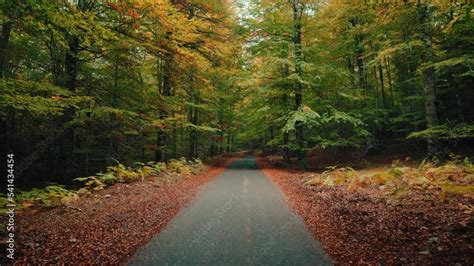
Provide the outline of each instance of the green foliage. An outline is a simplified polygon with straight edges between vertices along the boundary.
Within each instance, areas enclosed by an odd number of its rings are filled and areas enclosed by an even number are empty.
[[[220,146],[220,153],[224,144],[215,140],[222,135],[232,135],[235,129],[232,120],[235,80],[240,63],[235,60],[240,52],[239,42],[227,42],[235,37],[236,18],[231,14],[231,4],[224,1],[214,1],[212,6],[189,3],[194,8],[184,8],[181,4],[168,1],[158,4],[151,2],[134,1],[117,3],[69,1],[28,1],[17,5],[6,1],[0,8],[2,38],[0,43],[0,117],[7,125],[1,131],[2,139],[8,131],[9,146],[21,157],[34,153],[35,145],[45,139],[51,140],[38,159],[25,171],[24,176],[34,178],[37,172],[45,173],[42,181],[60,178],[62,183],[69,183],[74,177],[88,175],[105,168],[110,158],[116,158],[128,166],[134,161],[167,160],[188,155],[190,147],[196,150],[190,157],[209,157],[209,145]],[[109,169],[110,174],[96,175],[91,181],[91,186],[144,178],[156,171],[162,171],[161,166],[151,165],[152,170],[144,166],[135,174],[129,173],[130,169]],[[12,30],[3,32],[10,21]],[[160,134],[163,138],[163,144],[156,140]]]
[[[363,146],[371,135],[369,131],[365,129],[365,124],[359,119],[349,114],[335,110],[323,115],[321,119],[321,126],[318,128],[317,135],[311,138],[317,142],[317,146],[324,149],[329,148],[348,148],[350,147],[359,148]]]
[[[306,149],[316,147],[325,149],[338,148],[370,148],[369,143],[386,143],[407,136],[428,139],[448,139],[473,138],[471,126],[474,119],[470,104],[474,99],[472,77],[473,52],[472,23],[472,4],[432,2],[425,17],[420,17],[420,9],[424,4],[402,3],[378,3],[338,1],[319,3],[317,9],[305,14],[300,26],[303,30],[301,72],[298,71],[295,59],[296,47],[293,41],[295,23],[290,3],[277,4],[270,1],[261,1],[251,4],[248,16],[243,22],[248,30],[256,34],[251,36],[243,75],[245,80],[241,85],[245,93],[241,103],[247,112],[239,115],[244,124],[242,136],[251,148],[280,145],[284,137],[271,134],[268,138],[268,132],[277,129],[290,134],[288,143],[280,147],[297,147],[295,124],[301,123],[306,125],[304,135]],[[299,83],[302,87],[302,104],[319,115],[304,112],[300,109],[295,112],[295,94]],[[436,105],[426,104],[427,85],[434,81]],[[427,120],[426,113],[436,117],[434,128]],[[431,69],[435,70],[434,77],[428,80],[424,73]]]
[[[119,163],[118,165],[108,167],[106,173],[98,173],[93,176],[75,178],[74,181],[84,182],[84,188],[79,191],[81,192],[88,193],[95,190],[100,190],[117,183],[128,183],[132,182],[143,181],[150,178],[154,178],[159,180],[162,178],[168,181],[172,179],[175,180],[197,173],[204,170],[204,165],[200,159],[187,160],[183,157],[178,160],[172,159],[167,163],[150,161],[145,164],[140,162],[135,162],[132,167],[127,167]]]
[[[181,157],[202,158],[242,149],[276,149],[280,147],[303,151],[314,148],[369,148],[370,143],[384,143],[401,138],[444,139],[473,138],[472,86],[473,42],[472,4],[432,2],[425,16],[420,17],[421,3],[376,3],[360,1],[306,1],[295,14],[291,2],[254,1],[244,9],[235,9],[230,1],[219,0],[203,6],[204,1],[180,3],[131,0],[126,2],[30,1],[17,5],[5,2],[0,9],[2,26],[0,78],[0,117],[2,121],[1,137],[8,137],[10,147],[22,157],[34,152],[36,144],[45,139],[53,140],[24,175],[34,177],[38,171],[46,174],[44,179],[61,178],[65,184],[74,177],[87,175],[104,169],[109,158],[116,158],[128,166],[135,161],[172,161],[171,166],[178,165]],[[101,187],[110,183],[141,179],[165,171],[165,165],[149,164],[130,168],[119,165],[91,179],[91,186]],[[424,104],[429,92],[433,92],[436,104]],[[296,125],[302,125],[303,131],[297,134]],[[434,69],[434,78],[424,75]],[[431,123],[426,115],[437,116]],[[301,27],[301,43],[296,37]]]
[[[0,115],[4,116],[7,115],[6,111],[11,111],[13,110],[28,114],[35,117],[45,117],[62,115],[65,110],[69,108],[80,108],[80,105],[88,104],[91,100],[91,97],[79,96],[73,96],[71,93],[64,89],[44,82],[24,81],[18,80],[6,80],[0,83],[0,89],[2,92],[0,95]]]
[[[468,138],[474,138],[474,125],[462,123],[453,126],[445,124],[427,129],[422,131],[410,133],[407,138],[414,138],[431,139],[433,138],[445,140],[459,139]]]
[[[321,116],[310,108],[306,106],[300,108],[296,111],[293,111],[289,113],[288,118],[284,119],[286,120],[286,124],[283,128],[283,132],[290,132],[295,131],[296,127],[297,124],[301,124],[307,128],[311,128],[317,126],[320,122],[317,120],[322,117]]]
[[[423,162],[419,168],[403,166],[395,163],[390,169],[372,171],[368,174],[363,175],[351,168],[341,168],[333,167],[318,175],[310,177],[305,184],[312,186],[327,186],[342,185],[347,186],[348,191],[355,191],[361,188],[369,186],[376,186],[390,194],[396,196],[403,196],[409,191],[424,191],[431,190],[436,191],[440,190],[444,193],[451,193],[472,196],[474,192],[474,178],[474,169],[469,159],[465,158],[463,161],[455,160],[450,161],[443,165],[436,167],[429,163]]]
[[[39,189],[35,188],[29,191],[24,192],[24,191],[17,194],[16,199],[17,203],[24,208],[27,208],[31,206],[35,206],[54,207],[68,204],[77,199],[77,194],[73,191],[66,189],[62,186],[56,185],[50,185],[43,189]]]

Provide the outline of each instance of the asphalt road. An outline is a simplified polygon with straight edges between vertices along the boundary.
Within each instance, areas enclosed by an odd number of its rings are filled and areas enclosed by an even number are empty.
[[[161,233],[136,253],[129,263],[131,265],[332,265],[331,261],[306,229],[301,219],[290,210],[285,201],[282,193],[258,168],[254,157],[245,157],[235,161],[221,174],[213,181],[205,186],[191,205],[180,212]]]

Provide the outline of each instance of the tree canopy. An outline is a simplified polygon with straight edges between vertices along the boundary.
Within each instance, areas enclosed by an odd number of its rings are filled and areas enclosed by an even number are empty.
[[[171,0],[145,1],[131,0],[111,1],[89,0],[23,1],[1,0],[0,19],[2,34],[0,41],[0,102],[1,132],[6,149],[23,158],[36,154],[34,160],[25,166],[25,178],[41,177],[64,181],[100,170],[117,160],[125,164],[141,161],[165,161],[179,157],[205,158],[242,149],[261,149],[281,152],[287,162],[298,161],[304,167],[307,151],[313,149],[367,149],[393,140],[422,139],[428,143],[427,156],[440,158],[455,144],[474,137],[473,49],[474,44],[472,3],[459,1],[406,1],[392,2],[289,0],[207,1]]]

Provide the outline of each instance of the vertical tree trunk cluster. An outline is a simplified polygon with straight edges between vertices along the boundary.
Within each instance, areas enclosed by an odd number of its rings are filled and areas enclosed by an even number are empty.
[[[12,27],[12,23],[9,21],[5,21],[2,25],[2,32],[0,42],[0,78],[6,78],[6,63],[8,46]],[[7,134],[8,128],[8,117],[0,117],[0,121],[1,141],[2,145],[7,145],[4,147],[2,147],[2,150],[10,152],[9,142],[7,136],[12,134]]]
[[[168,53],[158,58],[158,88],[159,92],[163,97],[167,97],[172,96],[173,92],[172,83],[172,72],[173,56],[172,52],[168,52]],[[155,159],[158,163],[166,160],[166,147],[167,137],[166,130],[164,122],[168,115],[166,111],[164,111],[164,107],[160,112],[159,118],[162,122],[161,126],[157,129],[156,142]]]
[[[0,78],[2,78],[6,77],[6,66],[7,62],[6,61],[7,57],[7,53],[12,26],[12,22],[7,20],[2,25],[2,32],[0,42]]]

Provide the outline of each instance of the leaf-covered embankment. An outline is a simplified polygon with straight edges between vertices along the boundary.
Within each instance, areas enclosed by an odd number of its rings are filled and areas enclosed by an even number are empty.
[[[59,207],[33,215],[24,215],[20,217],[19,223],[20,229],[18,242],[20,257],[17,261],[21,264],[81,263],[98,264],[105,262],[109,264],[124,263],[131,257],[138,247],[142,246],[163,229],[170,220],[177,214],[179,210],[193,199],[204,184],[223,171],[232,159],[228,159],[223,163],[217,166],[209,166],[205,171],[180,180],[175,183],[157,182],[157,180],[148,180],[126,184],[119,183],[93,194],[84,196],[67,207]]]
[[[468,265],[474,261],[473,251],[474,223],[472,215],[473,198],[468,195],[456,195],[436,190],[411,190],[402,196],[393,196],[388,194],[385,188],[370,185],[350,191],[348,185],[316,186],[308,184],[308,175],[314,179],[314,173],[277,169],[264,158],[259,158],[258,162],[263,171],[284,191],[287,200],[292,207],[303,219],[307,227],[334,261],[341,264],[372,264],[383,263],[394,264],[419,263],[423,264],[430,263],[448,264],[459,263]]]

